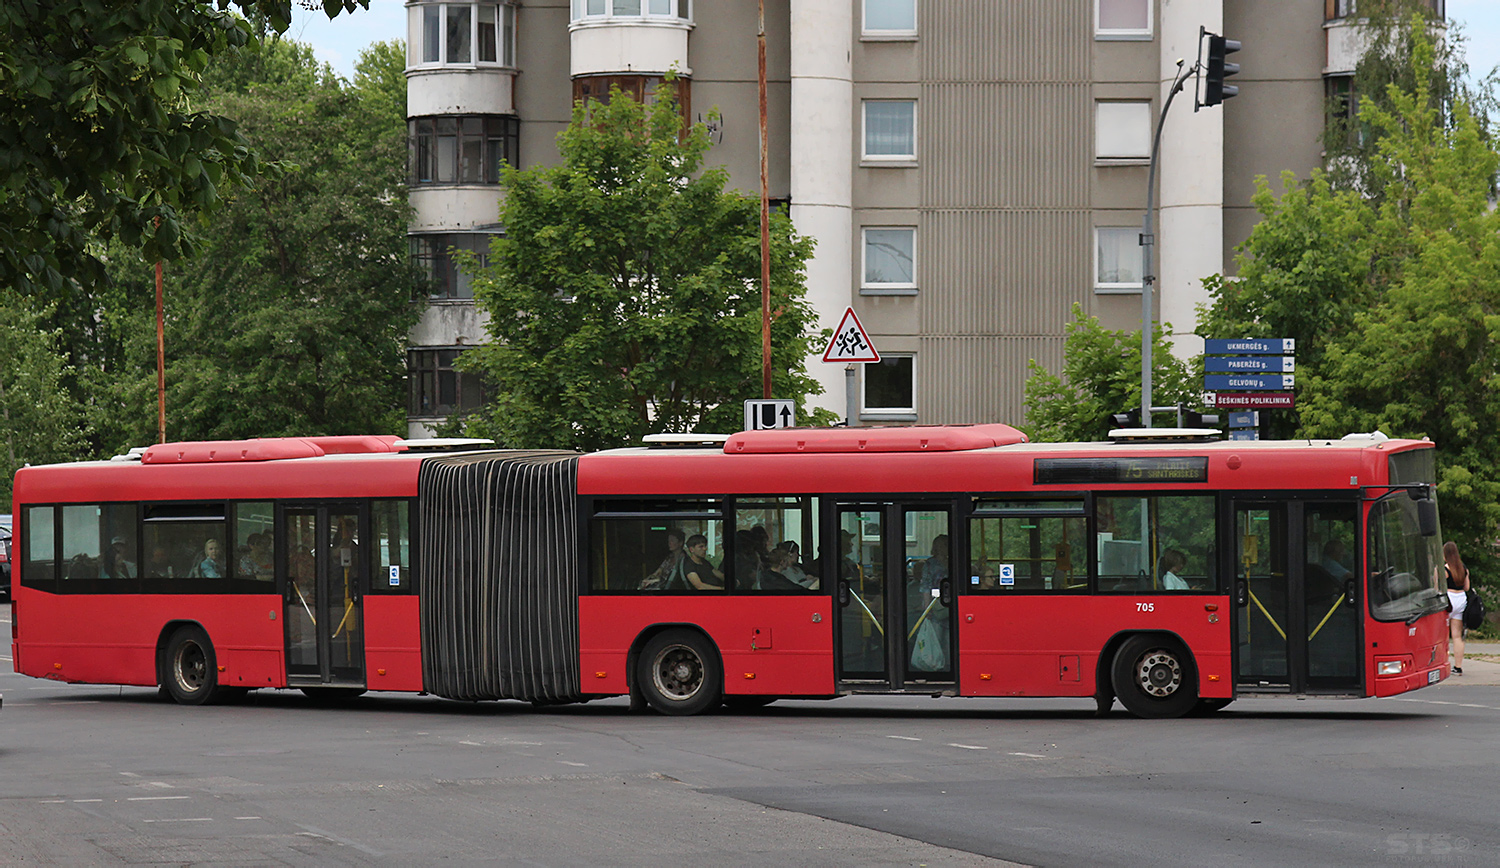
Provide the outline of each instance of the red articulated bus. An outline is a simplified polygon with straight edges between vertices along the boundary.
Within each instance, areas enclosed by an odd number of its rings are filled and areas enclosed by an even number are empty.
[[[516,699],[549,704],[625,694],[666,714],[858,693],[1089,698],[1146,717],[1172,717],[1258,695],[1389,697],[1448,676],[1432,443],[1357,434],[1339,441],[1215,442],[1169,432],[1109,443],[1035,444],[1007,425],[777,430],[586,454],[503,450],[382,437],[320,437],[163,444],[111,461],[25,468],[15,476],[16,564],[12,643],[16,672],[68,682],[160,686],[183,704],[203,704],[257,688],[297,688],[315,696],[349,696],[368,690],[417,691],[463,700]]]

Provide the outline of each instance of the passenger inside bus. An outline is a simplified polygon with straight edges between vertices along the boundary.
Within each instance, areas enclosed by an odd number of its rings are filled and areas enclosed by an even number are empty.
[[[724,574],[707,559],[707,538],[701,534],[695,534],[687,539],[687,559],[683,566],[684,576],[691,587],[698,590],[720,591],[724,589]]]
[[[216,538],[207,538],[204,543],[203,549],[193,568],[189,573],[190,577],[213,578],[223,578],[225,574],[220,541]]]
[[[1187,558],[1181,551],[1174,549],[1169,549],[1162,554],[1159,562],[1161,573],[1161,589],[1172,591],[1180,590],[1184,591],[1190,589],[1188,583],[1178,573],[1186,568]]]
[[[113,537],[111,544],[104,554],[103,567],[103,578],[125,578],[132,579],[137,577],[137,568],[135,563],[128,555],[126,538],[122,536]]]
[[[672,527],[666,531],[667,553],[655,571],[645,577],[640,585],[643,590],[681,589],[685,584],[681,569],[686,555],[684,550],[685,534],[680,528]]]

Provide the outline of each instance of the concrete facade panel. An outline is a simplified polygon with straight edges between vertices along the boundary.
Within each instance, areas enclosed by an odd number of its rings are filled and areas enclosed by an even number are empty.
[[[954,337],[923,336],[917,359],[916,409],[923,423],[932,424],[1003,422],[1024,428],[1024,390],[1029,361],[1035,360],[1051,371],[1060,370],[1063,357],[1063,339],[1058,336]]]
[[[488,338],[487,330],[488,316],[471,304],[461,303],[436,302],[429,304],[423,311],[418,324],[409,335],[409,344],[414,347],[442,347],[471,346],[486,342]]]
[[[918,240],[919,275],[922,288],[919,329],[923,335],[955,336],[959,335],[1022,336],[1060,335],[1075,303],[1087,304],[1092,290],[1089,257],[1079,253],[1092,247],[1091,213],[1085,209],[1066,211],[1011,211],[937,210],[925,212]]]
[[[508,70],[486,69],[456,71],[449,69],[416,69],[407,72],[407,113],[409,117],[443,114],[510,114],[514,112],[514,73]]]
[[[648,23],[575,25],[571,30],[570,73],[575,76],[596,74],[633,72],[661,74],[674,69],[685,75],[692,75],[688,62],[688,29],[684,24]]]
[[[479,186],[457,187],[413,187],[409,192],[409,200],[414,212],[410,226],[411,232],[464,231],[479,227],[492,227],[496,225],[500,192],[499,186]]]

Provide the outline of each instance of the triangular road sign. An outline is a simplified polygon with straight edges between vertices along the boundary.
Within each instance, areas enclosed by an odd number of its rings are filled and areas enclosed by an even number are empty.
[[[880,356],[851,306],[846,310],[823,355],[823,361],[829,363],[871,363],[880,361]]]

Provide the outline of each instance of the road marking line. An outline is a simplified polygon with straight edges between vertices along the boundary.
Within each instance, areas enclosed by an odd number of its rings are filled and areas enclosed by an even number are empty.
[[[587,764],[574,762],[566,761],[559,760],[560,763],[575,767],[587,767]]]
[[[1046,756],[1032,753],[1020,752],[1009,752],[1009,755],[1030,758],[1047,758]]]
[[[154,819],[146,819],[141,822],[148,823],[192,822],[201,822],[212,821],[212,818],[206,817],[201,818],[176,818]]]
[[[131,777],[139,777],[141,776],[137,773],[125,771],[119,773],[124,776]]]
[[[887,738],[894,739],[917,742],[922,741],[921,738],[897,735],[888,735]]]
[[[168,789],[175,788],[175,786],[168,783],[157,781],[151,781],[144,785],[155,788],[164,788]]]
[[[486,746],[482,743],[471,741],[462,740],[458,743],[462,745],[473,746]]]
[[[102,802],[102,799],[75,799],[74,802],[77,803],[95,803]]]
[[[262,817],[254,816],[244,816],[240,817],[235,817],[234,820],[260,820]]]
[[[963,749],[972,750],[987,750],[989,747],[969,745],[957,743],[949,743],[947,746]]]
[[[56,800],[43,800],[39,803],[46,804],[64,804],[68,801],[64,799],[58,799]]]
[[[192,798],[187,795],[174,795],[172,796],[131,797],[127,797],[127,801],[143,801],[166,800],[186,800]]]

